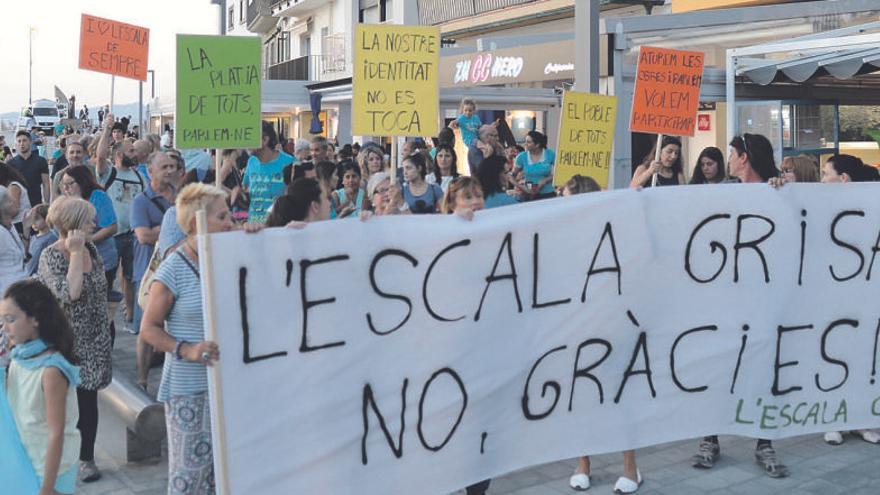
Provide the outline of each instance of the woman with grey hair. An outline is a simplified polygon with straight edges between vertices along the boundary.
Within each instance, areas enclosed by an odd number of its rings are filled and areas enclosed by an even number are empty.
[[[25,270],[26,250],[23,242],[13,224],[13,219],[18,215],[19,205],[10,191],[7,187],[0,186],[0,230],[4,231],[0,233],[0,294],[4,293],[8,286],[17,281],[26,278],[27,274]]]

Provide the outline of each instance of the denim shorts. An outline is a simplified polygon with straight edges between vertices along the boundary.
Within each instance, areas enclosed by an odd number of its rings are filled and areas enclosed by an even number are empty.
[[[133,240],[134,236],[133,231],[126,233],[114,236],[115,241],[120,264],[121,264],[122,268],[123,277],[131,283],[133,276]]]

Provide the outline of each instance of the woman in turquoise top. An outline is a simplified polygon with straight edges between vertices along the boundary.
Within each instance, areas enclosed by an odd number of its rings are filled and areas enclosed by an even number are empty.
[[[364,191],[362,185],[360,169],[356,163],[350,162],[344,165],[342,171],[343,174],[342,179],[343,187],[335,191],[332,196],[331,203],[336,203],[336,217],[343,218],[353,214],[356,216],[360,214],[364,204]]]
[[[493,155],[482,162],[477,174],[477,178],[480,183],[483,193],[485,208],[487,209],[519,203],[516,199],[508,195],[504,187],[506,183],[506,160],[503,156],[497,155]]]
[[[552,183],[553,166],[555,162],[555,153],[546,147],[547,139],[545,135],[537,131],[530,131],[527,135],[525,142],[525,151],[519,154],[515,161],[516,171],[522,171],[524,175],[525,187],[519,187],[524,194],[526,200],[543,199],[554,197],[555,195]]]

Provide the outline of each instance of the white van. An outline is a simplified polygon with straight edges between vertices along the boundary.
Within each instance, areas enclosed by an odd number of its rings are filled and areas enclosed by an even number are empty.
[[[60,117],[58,109],[54,101],[46,99],[35,100],[31,107],[32,115],[36,122],[36,126],[50,135],[54,132],[54,128],[60,121]]]

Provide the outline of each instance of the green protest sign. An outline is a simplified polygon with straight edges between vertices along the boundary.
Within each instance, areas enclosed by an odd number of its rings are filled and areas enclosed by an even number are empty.
[[[199,35],[177,35],[177,44],[176,111],[175,115],[176,145],[180,148],[258,148],[261,144],[261,54],[260,39],[255,37],[212,36]]]

